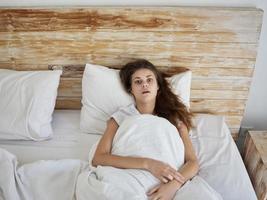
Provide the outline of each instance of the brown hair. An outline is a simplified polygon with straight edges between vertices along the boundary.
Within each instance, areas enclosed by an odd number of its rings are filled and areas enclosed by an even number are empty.
[[[189,130],[193,127],[192,120],[193,115],[182,102],[179,97],[172,92],[168,82],[167,81],[164,74],[160,71],[150,62],[144,59],[141,59],[125,64],[120,71],[120,76],[123,86],[129,94],[131,90],[131,77],[137,70],[142,69],[147,69],[151,70],[154,74],[156,78],[158,85],[159,89],[157,94],[155,107],[154,112],[159,116],[165,118],[170,121],[173,125],[177,127],[178,120],[181,120],[186,126]]]

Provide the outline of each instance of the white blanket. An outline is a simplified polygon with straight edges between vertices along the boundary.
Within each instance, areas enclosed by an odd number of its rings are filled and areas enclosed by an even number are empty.
[[[184,162],[184,148],[183,143],[176,128],[168,121],[166,119],[150,115],[137,115],[129,118],[122,123],[115,136],[113,142],[112,154],[116,155],[127,156],[144,157],[156,159],[168,163],[177,170]],[[77,185],[77,196],[79,200],[93,199],[96,200],[112,199],[121,200],[133,200],[135,199],[146,200],[147,198],[146,192],[153,187],[159,184],[159,180],[154,177],[150,172],[144,170],[128,169],[121,169],[105,166],[99,166],[91,171],[83,174],[79,177]],[[175,199],[195,199],[199,197],[198,199],[221,199],[220,195],[209,186],[202,178],[197,176],[182,187],[177,193]],[[93,156],[94,152],[90,155]]]
[[[0,149],[0,200],[66,200],[70,200],[75,199],[75,189],[78,176],[81,172],[87,169],[88,170],[87,165],[79,160],[63,159],[65,160],[56,160],[38,161],[30,164],[26,164],[20,167],[17,166],[17,162],[16,157],[12,154],[3,149]]]

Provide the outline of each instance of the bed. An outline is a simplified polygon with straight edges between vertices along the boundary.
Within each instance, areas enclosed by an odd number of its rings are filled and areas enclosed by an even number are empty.
[[[0,8],[0,36],[1,40],[0,47],[1,56],[0,61],[0,69],[5,69],[23,71],[41,71],[45,70],[60,71],[54,79],[54,85],[59,85],[58,92],[48,97],[54,101],[55,111],[52,104],[45,110],[52,116],[44,120],[52,122],[52,129],[42,133],[40,137],[34,137],[35,141],[0,140],[1,158],[7,165],[2,165],[6,171],[0,179],[1,190],[9,193],[2,192],[0,197],[10,199],[29,199],[33,197],[53,199],[72,199],[78,191],[75,184],[78,179],[78,174],[88,171],[88,162],[90,150],[101,136],[105,121],[110,111],[110,107],[105,107],[109,112],[102,112],[100,123],[92,121],[89,125],[86,120],[81,125],[81,118],[88,119],[81,111],[83,94],[82,81],[86,67],[85,63],[94,63],[95,69],[106,66],[113,70],[119,69],[125,63],[137,58],[145,58],[149,60],[171,77],[181,73],[186,73],[184,66],[191,71],[190,83],[179,89],[183,90],[189,86],[190,95],[185,95],[191,110],[196,114],[195,120],[196,126],[191,133],[191,138],[200,162],[199,177],[203,178],[224,199],[257,199],[239,153],[234,142],[237,138],[247,98],[257,52],[258,41],[261,27],[262,11],[252,8],[218,8],[196,7],[178,7],[150,8],[146,7],[134,8],[89,7],[85,8]],[[118,98],[119,89],[114,89],[108,98],[97,98],[110,101],[112,105],[117,105],[113,93]],[[114,86],[115,82],[109,83],[111,72],[107,74],[102,74],[97,78],[105,80],[106,86]],[[58,169],[65,169],[64,173],[57,171],[58,182],[54,180],[55,172],[47,171],[52,166]],[[50,79],[44,79],[42,88],[51,91],[53,86],[46,86]],[[34,185],[40,172],[46,172],[48,177],[40,176],[40,184]],[[14,183],[14,180],[20,180],[14,188],[8,188],[6,182]],[[99,84],[89,88],[100,94]],[[5,175],[18,173],[12,181]],[[45,185],[51,185],[46,192],[40,188]],[[34,134],[21,137],[33,138]],[[86,95],[93,96],[89,89]],[[53,186],[58,187],[58,191],[52,190]],[[36,125],[36,121],[32,118],[32,123]],[[59,186],[63,179],[65,184]],[[98,128],[90,129],[97,124]],[[64,194],[65,189],[70,192]],[[21,128],[16,130],[10,129],[19,132]],[[1,121],[6,120],[2,116]],[[43,120],[42,116],[38,117]]]
[[[237,148],[223,117],[205,114],[200,114],[195,117],[196,128],[191,133],[191,138],[200,163],[200,167],[199,176],[204,178],[216,191],[220,193],[223,199],[256,199],[255,193]],[[80,130],[79,126],[80,110],[56,110],[53,115],[53,123],[54,135],[53,139],[41,142],[29,141],[0,141],[0,148],[3,148],[17,156],[18,168],[27,164],[36,164],[42,160],[79,159],[88,162],[90,150],[100,137],[101,135],[84,133]],[[55,199],[55,196],[50,197]]]

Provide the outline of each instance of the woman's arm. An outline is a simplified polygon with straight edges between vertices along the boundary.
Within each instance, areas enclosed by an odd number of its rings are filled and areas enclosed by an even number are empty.
[[[144,158],[140,158],[126,157],[113,155],[111,154],[112,142],[118,128],[118,124],[116,122],[112,117],[107,123],[107,127],[97,147],[92,163],[93,166],[101,165],[106,166],[111,166],[119,168],[127,168],[144,169],[146,168],[145,164],[145,160]]]
[[[185,154],[185,161],[184,165],[182,165],[178,171],[184,178],[185,180],[185,182],[190,179],[194,177],[198,172],[199,170],[199,166],[197,158],[191,141],[188,130],[186,126],[183,122],[180,122],[177,127],[179,133],[182,140],[184,144]],[[171,181],[174,182],[173,185],[177,185],[179,189],[181,186],[181,182],[179,183],[175,180]]]
[[[183,166],[178,170],[185,178],[186,181],[194,177],[197,173],[199,169],[199,166],[197,158],[191,141],[189,135],[188,130],[185,124],[181,122],[180,122],[178,127],[177,128],[179,132],[180,136],[183,141],[185,149],[185,162]]]
[[[150,172],[157,178],[161,181],[166,183],[170,180],[175,179],[180,182],[184,182],[184,178],[173,168],[169,165],[160,161],[148,158],[134,157],[122,156],[112,155],[111,152],[113,139],[115,135],[118,128],[118,125],[112,117],[107,123],[107,128],[99,143],[92,161],[92,165],[95,166],[99,165],[106,166],[111,166],[119,168],[123,168],[128,169],[128,168],[135,169],[142,169],[146,170]]]

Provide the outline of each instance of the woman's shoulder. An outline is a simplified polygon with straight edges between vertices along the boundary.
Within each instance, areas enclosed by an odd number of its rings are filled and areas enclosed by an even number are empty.
[[[119,112],[125,114],[131,115],[132,114],[139,114],[138,110],[136,108],[135,104],[131,103],[133,104],[130,104],[126,106],[121,107],[114,113]]]
[[[120,125],[127,117],[140,114],[137,109],[136,110],[135,104],[131,104],[126,106],[121,107],[115,112],[110,116],[115,119],[116,122]]]

